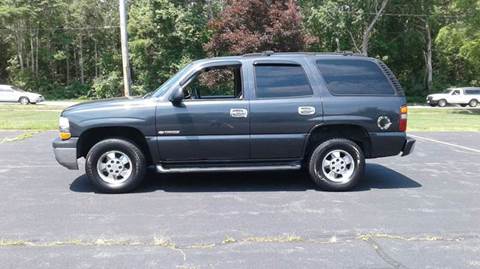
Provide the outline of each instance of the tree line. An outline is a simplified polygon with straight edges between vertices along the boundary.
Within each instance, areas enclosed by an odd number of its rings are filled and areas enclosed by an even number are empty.
[[[153,90],[183,66],[193,60],[212,56],[235,55],[266,50],[283,51],[351,51],[383,60],[397,75],[411,101],[419,100],[429,93],[453,86],[480,86],[480,0],[239,0],[133,0],[128,3],[128,32],[134,94],[141,95]],[[118,4],[118,0],[0,0],[0,83],[7,83],[44,94],[48,98],[104,98],[122,95],[122,80]]]

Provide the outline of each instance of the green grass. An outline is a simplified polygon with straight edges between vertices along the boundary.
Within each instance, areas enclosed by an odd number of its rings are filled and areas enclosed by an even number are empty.
[[[58,129],[58,119],[63,107],[40,105],[29,105],[25,106],[14,104],[2,104],[0,107],[0,129],[9,130],[54,130]]]
[[[480,109],[446,109],[436,108],[432,109],[426,108],[410,108],[408,118],[408,131],[480,131]],[[58,118],[64,107],[59,106],[39,105],[30,105],[24,106],[16,104],[0,104],[0,129],[21,130],[54,130],[58,129]]]
[[[436,108],[432,109],[426,108],[410,108],[408,116],[408,125],[407,130],[410,131],[480,131],[480,109],[450,109]]]

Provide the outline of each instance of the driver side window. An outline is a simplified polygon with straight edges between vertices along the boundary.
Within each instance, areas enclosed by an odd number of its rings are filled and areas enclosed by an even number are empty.
[[[242,91],[240,65],[229,65],[227,66],[219,66],[206,68],[197,73],[190,81],[184,90],[185,99],[189,100],[190,99],[227,99],[242,98]]]

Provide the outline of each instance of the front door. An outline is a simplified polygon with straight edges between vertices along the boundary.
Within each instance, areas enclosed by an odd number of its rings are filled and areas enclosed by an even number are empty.
[[[181,104],[164,103],[157,105],[157,125],[159,153],[161,161],[211,161],[244,160],[248,159],[250,154],[249,129],[249,101],[244,99],[242,87],[242,68],[239,64],[207,66],[198,72],[185,84],[184,89],[185,98]]]

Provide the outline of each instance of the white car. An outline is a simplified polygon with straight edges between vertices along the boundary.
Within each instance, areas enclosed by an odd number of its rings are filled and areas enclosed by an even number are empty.
[[[428,95],[426,99],[427,103],[432,106],[437,106],[444,107],[449,104],[457,104],[463,106],[469,105],[471,107],[475,107],[479,104],[480,100],[480,87],[465,87],[463,88],[455,88],[449,89],[441,93]]]
[[[36,93],[28,92],[22,90],[14,86],[8,85],[1,85],[0,83],[0,102],[18,102],[25,105],[31,103],[35,104],[44,101],[44,99],[42,95]]]

